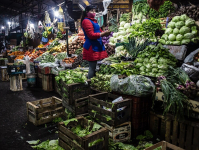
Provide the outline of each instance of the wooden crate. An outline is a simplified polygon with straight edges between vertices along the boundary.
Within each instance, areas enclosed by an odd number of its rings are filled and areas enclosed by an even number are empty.
[[[88,111],[91,116],[95,118],[96,118],[97,121],[105,123],[111,126],[117,127],[116,126],[129,121],[131,120],[131,115],[132,101],[129,99],[125,99],[122,101],[112,104],[112,101],[119,97],[119,96],[104,92],[105,93],[102,93],[91,95],[89,97]],[[106,115],[112,118],[111,120],[107,121],[106,117],[103,115]],[[118,112],[117,109],[122,108],[122,107],[126,107],[126,108]],[[103,108],[103,107],[109,108],[112,110],[110,111],[109,111]],[[94,113],[93,110],[97,112],[98,113]]]
[[[113,140],[113,142],[123,142],[127,141],[131,139],[131,122],[128,122],[124,123],[116,127],[113,127],[108,125],[104,123],[101,123],[101,125],[102,125],[109,130],[109,138],[110,136]]]
[[[52,97],[48,98],[42,99],[35,101],[31,102],[27,102],[26,104],[27,108],[27,112],[28,120],[33,123],[33,124],[37,126],[38,125],[45,124],[52,121],[56,118],[63,116],[65,112],[64,107],[62,105],[62,100],[56,97]]]
[[[4,81],[9,81],[9,76],[7,72],[7,67],[1,67],[1,80]]]
[[[48,75],[42,74],[42,88],[44,91],[48,91],[49,92],[54,90],[53,87],[53,75],[49,74],[51,75]]]
[[[73,127],[79,125],[83,126],[85,128],[89,126],[90,124],[91,128],[92,128],[94,124],[93,122],[89,121],[83,117],[81,117],[83,116],[77,117],[75,118],[79,121],[71,121],[66,127],[63,122],[59,123],[58,130],[59,128],[59,145],[66,150],[70,150],[74,148],[74,149],[79,150],[108,150],[108,131],[107,129],[102,127],[102,128],[97,131],[92,133],[88,135],[83,137],[79,137],[67,128],[68,127]],[[102,138],[104,138],[104,140],[91,147],[89,147],[89,143]]]
[[[10,90],[13,91],[22,91],[23,90],[22,83],[22,78],[21,74],[17,74],[19,75],[10,75]]]
[[[77,99],[82,98],[87,96],[90,95],[90,82],[91,84],[90,80],[86,81],[89,83],[87,85],[83,83],[79,83],[69,84],[67,85],[64,81],[60,80],[62,89],[62,97],[63,103],[67,105],[71,105],[74,106],[76,98]]]
[[[178,146],[187,150],[198,150],[199,148],[199,125],[199,121],[198,121],[191,119],[187,119],[183,121],[178,121],[174,119],[172,115],[167,115],[166,118],[160,115],[153,115],[153,120],[150,120],[150,129],[154,135],[154,136],[158,134],[158,135],[163,136],[165,135],[165,140],[168,142]],[[154,128],[151,126],[155,126]],[[155,135],[154,133],[155,130]]]
[[[157,148],[162,147],[161,149],[163,150],[167,150],[169,147],[169,149],[178,150],[185,150],[181,148],[169,143],[165,141],[161,141],[163,142],[160,142],[150,147],[145,149],[146,150],[153,150]]]
[[[76,116],[80,115],[84,115],[88,114],[88,101],[89,97],[88,96],[83,98],[77,99],[75,100],[75,104],[73,105],[68,105],[64,102],[66,101],[62,101],[63,106],[71,112]]]
[[[22,74],[22,80],[26,80],[27,79],[27,75],[26,74]]]

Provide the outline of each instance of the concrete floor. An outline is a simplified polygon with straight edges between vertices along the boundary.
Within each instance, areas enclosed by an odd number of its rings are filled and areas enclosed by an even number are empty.
[[[58,93],[52,92],[46,92],[44,91],[40,88],[28,88],[27,85],[26,81],[23,81],[23,91],[15,92],[10,91],[10,83],[8,82],[1,82],[0,80],[0,150],[30,150],[32,149],[28,143],[25,142],[28,140],[36,140],[40,139],[42,141],[56,139],[58,139],[58,135],[59,134],[55,133],[56,129],[51,122],[49,125],[48,123],[46,128],[45,125],[42,125],[37,127],[35,126],[27,120],[26,107],[26,102],[31,101],[40,100],[38,99],[47,98],[53,96],[59,97]]]

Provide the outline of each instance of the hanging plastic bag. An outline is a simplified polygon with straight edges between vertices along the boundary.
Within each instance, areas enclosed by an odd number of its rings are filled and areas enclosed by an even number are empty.
[[[196,81],[195,82],[199,80],[199,69],[197,67],[190,65],[184,63],[181,67],[181,69],[183,69],[185,71],[192,81]]]
[[[106,15],[108,11],[108,9],[107,9],[111,2],[111,0],[103,0],[103,2],[104,12],[101,14]]]

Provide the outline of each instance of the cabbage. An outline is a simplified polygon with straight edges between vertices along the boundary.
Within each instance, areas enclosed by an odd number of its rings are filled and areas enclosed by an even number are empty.
[[[166,44],[166,41],[164,39],[160,39],[159,42],[160,43],[164,45]]]
[[[144,72],[146,68],[143,66],[139,68],[141,69],[140,70],[143,72]]]
[[[114,37],[110,37],[109,40],[110,42],[114,43]]]
[[[187,44],[188,44],[192,41],[189,39],[183,39],[181,42],[182,45]]]
[[[130,28],[130,23],[126,23],[124,26],[125,29]]]
[[[144,61],[146,63],[150,62],[149,61],[149,58],[145,58]]]
[[[146,71],[147,72],[151,72],[153,70],[150,68],[146,68],[145,72]]]
[[[125,43],[129,43],[128,36],[124,36],[123,38],[122,36],[121,42]]]
[[[170,34],[168,38],[170,41],[175,41],[176,40],[176,36],[174,34]]]
[[[136,66],[139,67],[143,66],[143,64],[141,63],[137,63]]]
[[[178,41],[181,41],[184,37],[180,34],[179,33],[176,37],[177,42]]]
[[[197,30],[197,26],[193,26],[192,25],[191,30]]]
[[[180,16],[176,16],[171,19],[173,20],[171,21],[176,22],[180,21]]]
[[[119,46],[115,48],[116,51],[120,51],[124,50],[124,46]]]
[[[160,57],[158,61],[158,63],[163,64],[167,64],[167,62],[168,60],[162,57]]]
[[[119,27],[119,31],[122,31],[126,29],[123,27]]]
[[[198,43],[199,42],[199,38],[193,38],[190,40],[194,43]]]
[[[179,33],[180,31],[180,34],[185,35],[183,34],[190,33],[190,28],[185,26],[184,26],[180,29]]]
[[[152,63],[152,68],[157,68],[158,66],[158,64],[154,63],[153,65]]]
[[[196,30],[192,30],[192,33],[195,37],[198,33],[198,31]]]
[[[118,33],[113,33],[113,37],[117,37],[118,35]]]
[[[158,69],[157,68],[153,68],[152,71],[153,73],[157,73],[158,71]]]
[[[120,23],[120,27],[124,27],[124,26],[126,23],[127,22],[123,21]]]
[[[173,22],[171,21],[168,25],[167,27],[170,28],[174,29],[175,27],[175,22]]]
[[[168,65],[164,64],[160,64],[162,65],[158,65],[158,67],[160,70],[158,71],[163,70],[167,70],[168,69]]]
[[[148,63],[144,66],[147,68],[151,68],[151,67],[150,63]]]
[[[149,61],[151,62],[149,63],[153,63],[151,64],[156,63],[157,63],[157,61],[156,57],[151,57]]]
[[[141,58],[137,58],[135,61],[139,63],[143,63],[144,61],[145,60]]]
[[[154,77],[156,77],[156,74],[151,72],[147,75],[149,76]]]
[[[165,34],[169,35],[172,34],[173,30],[174,29],[168,28],[167,28],[165,32]]]
[[[117,44],[110,42],[109,41],[109,45],[114,46]]]
[[[167,34],[163,34],[161,38],[161,39],[168,40],[168,35]]]
[[[184,21],[189,18],[186,14],[182,15],[180,17],[181,22],[182,21]]]
[[[178,33],[179,35],[179,29],[175,28],[173,31],[173,34],[177,35]]]
[[[195,36],[191,33],[186,33],[184,36],[185,39],[191,39]]]
[[[181,41],[173,41],[173,43],[171,44],[176,45],[181,45]]]
[[[175,24],[176,28],[180,29],[180,28],[184,26],[186,24],[182,21],[180,21]]]
[[[166,41],[166,45],[170,45],[171,43],[171,41]]]
[[[195,21],[194,20],[189,18],[189,19],[186,20],[185,25],[188,27],[192,27],[190,26],[195,25]]]

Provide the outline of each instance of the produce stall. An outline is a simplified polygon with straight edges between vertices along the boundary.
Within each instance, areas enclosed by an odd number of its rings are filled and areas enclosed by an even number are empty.
[[[28,84],[34,85],[29,88],[36,87],[48,92],[56,91],[62,99],[59,99],[54,97],[27,103],[27,110],[29,121],[36,125],[48,123],[53,121],[58,122],[58,133],[59,140],[55,142],[60,149],[77,149],[84,150],[93,149],[128,150],[126,149],[138,150],[163,149],[167,147],[175,149],[199,149],[199,144],[196,139],[199,135],[199,62],[199,26],[197,23],[199,20],[199,5],[185,4],[180,5],[168,0],[161,4],[157,11],[153,9],[154,1],[141,0],[135,1],[131,5],[129,1],[117,1],[109,2],[108,12],[107,16],[109,20],[104,28],[104,31],[111,31],[111,35],[102,37],[102,41],[108,54],[108,57],[97,62],[96,75],[88,81],[88,62],[83,59],[83,46],[85,41],[85,37],[81,28],[68,36],[68,30],[62,21],[65,17],[62,9],[59,5],[59,10],[62,15],[62,19],[58,19],[58,27],[51,20],[50,15],[46,11],[41,42],[37,47],[23,51],[17,46],[8,53],[8,62],[17,63],[11,66],[7,64],[7,70],[9,75],[18,74],[11,78],[10,82],[16,86],[16,80],[22,85],[22,80],[20,74],[26,72]],[[24,33],[27,39],[34,38],[29,30]],[[48,38],[54,31],[55,29],[55,34],[54,38]],[[4,59],[0,59],[2,66],[6,65]],[[5,74],[2,80],[8,80]],[[129,12],[129,5],[133,8]],[[10,89],[16,91],[22,90],[22,87],[17,90]],[[155,140],[159,137],[159,141]],[[39,148],[38,144],[35,148]]]

